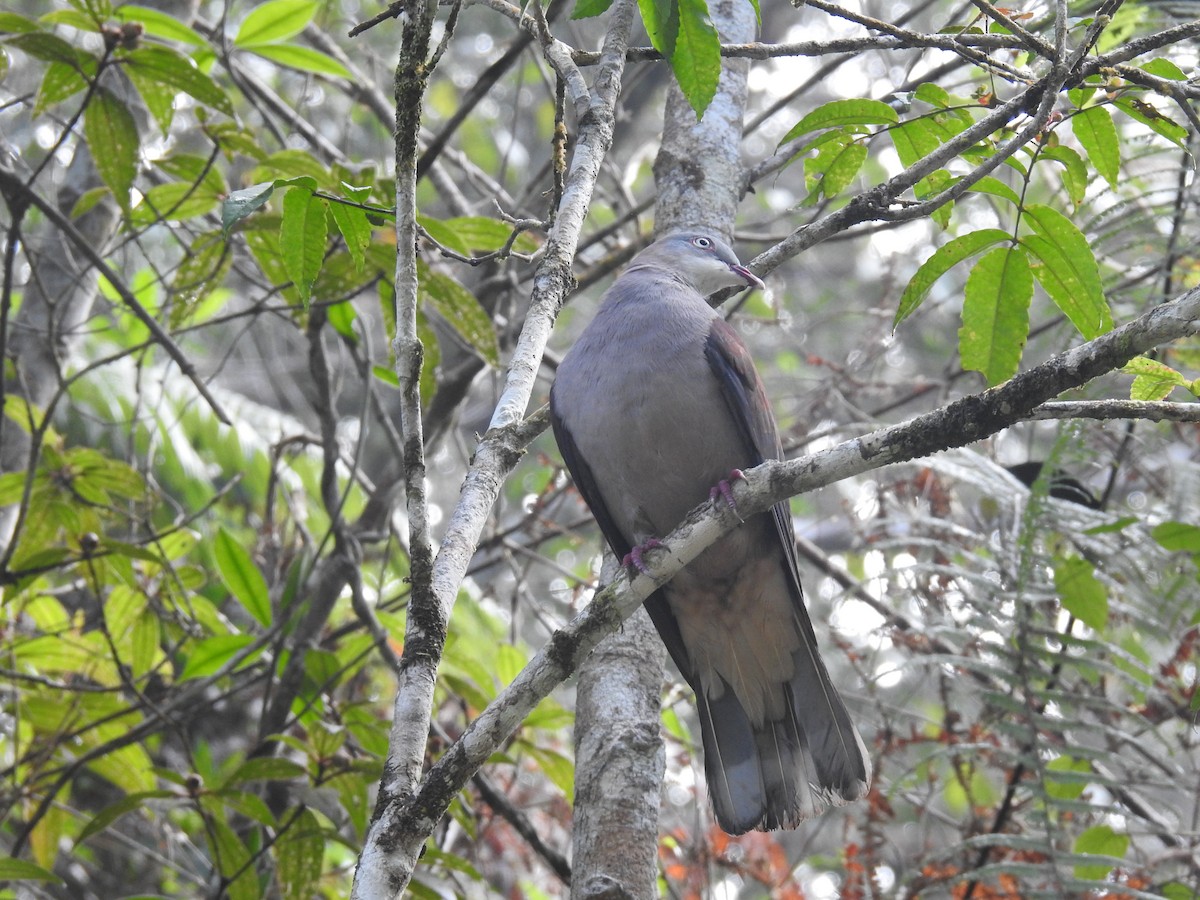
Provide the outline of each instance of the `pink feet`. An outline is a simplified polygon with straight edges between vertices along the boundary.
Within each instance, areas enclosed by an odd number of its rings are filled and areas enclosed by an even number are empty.
[[[728,479],[723,479],[710,489],[710,500],[715,504],[719,497],[737,515],[737,504],[732,491],[732,483],[739,480],[745,480],[745,475],[742,470],[736,468],[730,471]]]
[[[648,574],[648,568],[644,560],[645,553],[650,550],[664,547],[661,541],[655,538],[651,538],[634,548],[622,558],[622,565],[627,568],[632,568],[643,574]]]

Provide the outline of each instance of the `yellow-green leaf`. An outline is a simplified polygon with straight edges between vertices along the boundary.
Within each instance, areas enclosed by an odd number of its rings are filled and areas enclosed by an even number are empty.
[[[956,237],[945,244],[920,266],[909,282],[904,291],[893,324],[893,329],[918,308],[933,285],[953,266],[992,245],[1012,239],[1010,233],[997,229],[982,229]]]
[[[1016,373],[1028,334],[1029,324],[1028,311],[1033,289],[1033,280],[1025,253],[1020,247],[1007,246],[993,249],[978,261],[967,280],[959,340],[960,354],[964,368],[981,372],[992,386],[1009,379]]]
[[[1084,148],[1097,172],[1115,189],[1117,185],[1120,168],[1120,155],[1118,134],[1109,111],[1101,106],[1093,106],[1074,114],[1071,118],[1072,131],[1079,142]]]
[[[1086,339],[1091,340],[1113,328],[1111,313],[1103,292],[1097,263],[1086,238],[1068,218],[1053,208],[1038,204],[1031,204],[1025,208],[1024,219],[1037,234],[1021,237],[1021,243],[1034,255],[1034,275],[1053,301]]]
[[[84,112],[84,132],[98,172],[121,207],[128,213],[130,209],[130,192],[136,173],[136,164],[139,145],[139,136],[134,118],[124,103],[106,89],[100,88],[93,95]]]
[[[234,40],[234,46],[239,47],[276,41],[286,40],[302,31],[312,19],[318,7],[316,0],[271,0],[254,8],[242,23]]]

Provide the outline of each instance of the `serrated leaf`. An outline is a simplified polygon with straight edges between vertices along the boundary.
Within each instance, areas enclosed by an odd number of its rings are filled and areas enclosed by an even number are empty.
[[[228,95],[211,77],[200,70],[191,58],[172,49],[159,45],[146,45],[130,51],[126,57],[126,70],[139,87],[146,83],[157,83],[178,92],[185,93],[201,103],[230,117],[234,116],[233,105]]]
[[[264,627],[270,627],[272,615],[268,586],[261,572],[254,563],[245,547],[228,531],[222,527],[217,533],[213,547],[218,570],[223,582],[243,608]]]
[[[287,43],[245,45],[242,49],[287,67],[301,71],[342,78],[349,80],[353,77],[349,70],[335,58],[313,48]]]
[[[1033,203],[1025,208],[1023,217],[1043,240],[1033,240],[1031,235],[1020,240],[1040,262],[1034,269],[1034,274],[1053,301],[1086,339],[1090,340],[1111,330],[1113,326],[1111,313],[1103,293],[1097,262],[1085,237],[1073,223],[1061,213],[1048,206]]]
[[[1188,387],[1188,381],[1182,374],[1164,363],[1144,357],[1136,357],[1122,366],[1122,371],[1136,376],[1131,386],[1130,399],[1144,402],[1164,400],[1177,386]]]
[[[947,108],[950,104],[950,96],[946,90],[934,82],[924,82],[917,87],[913,94],[913,98],[939,108]]]
[[[316,0],[271,0],[254,8],[242,23],[233,42],[235,47],[239,47],[284,40],[294,36],[304,29],[312,19],[318,7]]]
[[[180,20],[162,11],[138,5],[123,4],[112,11],[113,18],[122,22],[140,22],[147,34],[198,47],[205,47],[209,44],[200,34]]]
[[[345,242],[356,269],[361,272],[364,264],[366,247],[370,244],[372,229],[365,210],[358,207],[332,201],[328,205],[329,212]]]
[[[893,330],[918,307],[934,284],[955,265],[993,245],[1011,239],[1010,233],[996,229],[982,229],[956,237],[945,244],[920,266],[904,290],[893,324]]]
[[[1120,169],[1120,152],[1118,134],[1109,111],[1101,106],[1093,106],[1074,114],[1070,120],[1072,130],[1076,138],[1083,147],[1097,172],[1115,189],[1118,181]]]
[[[707,3],[703,0],[673,0],[678,5],[678,29],[673,50],[670,55],[670,63],[678,84],[699,120],[715,96],[721,69],[720,40],[715,27],[709,17]]]
[[[275,189],[274,181],[256,184],[249,187],[232,192],[225,200],[222,205],[222,229],[224,234],[228,236],[230,229],[241,220],[247,217],[266,204]]]
[[[130,193],[137,169],[137,156],[139,149],[139,137],[135,120],[126,105],[107,90],[100,87],[93,95],[84,112],[84,132],[98,172],[118,203],[127,214],[130,210]]]
[[[613,0],[577,0],[571,16],[571,20],[576,20],[598,16],[605,12],[611,7]]]
[[[891,107],[880,101],[869,99],[847,99],[827,102],[803,117],[796,125],[791,128],[779,142],[780,146],[804,134],[823,129],[856,125],[870,125],[874,124],[889,125],[898,123],[898,116]]]
[[[285,268],[289,277],[295,285],[306,308],[311,294],[312,285],[320,269],[325,254],[327,233],[326,202],[307,189],[293,186],[283,197],[283,212],[280,229],[280,249]]]
[[[314,814],[307,809],[301,809],[287,830],[281,835],[274,848],[278,881],[283,900],[308,900],[315,895],[315,888],[322,874],[325,839],[319,823]]]
[[[1087,829],[1076,839],[1073,850],[1077,854],[1110,858],[1093,864],[1077,864],[1073,869],[1076,878],[1098,881],[1106,878],[1110,871],[1121,863],[1127,851],[1130,840],[1128,835],[1116,833],[1109,825],[1098,825]]]
[[[1042,158],[1053,160],[1063,165],[1062,178],[1064,187],[1073,203],[1077,206],[1085,200],[1088,178],[1088,169],[1081,156],[1074,149],[1060,145],[1045,148],[1041,154]]]
[[[967,280],[962,315],[963,324],[959,332],[959,349],[963,367],[982,373],[991,386],[1006,381],[1016,373],[1028,334],[1029,324],[1028,310],[1033,290],[1033,280],[1025,253],[1020,247],[997,247],[982,257],[972,270]]]
[[[869,154],[865,143],[851,135],[840,135],[838,140],[823,144],[815,156],[804,161],[805,183],[809,191],[805,204],[815,204],[821,195],[831,198],[841,193],[854,179]]]
[[[490,318],[470,292],[458,282],[449,276],[433,272],[422,260],[418,259],[418,299],[421,304],[432,306],[445,320],[485,361],[494,366],[499,366],[499,352],[494,329]]]
[[[1054,562],[1054,582],[1063,608],[1098,633],[1104,631],[1107,623],[1109,609],[1107,591],[1102,583],[1096,578],[1093,563],[1079,556],[1057,557]]]

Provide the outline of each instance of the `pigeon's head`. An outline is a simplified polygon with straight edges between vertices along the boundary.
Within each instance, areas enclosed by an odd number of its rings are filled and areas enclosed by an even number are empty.
[[[764,283],[740,262],[730,247],[720,239],[708,232],[685,230],[671,233],[661,238],[643,252],[642,256],[652,256],[655,263],[671,269],[691,285],[701,294],[707,296],[723,288],[755,286],[763,289]]]

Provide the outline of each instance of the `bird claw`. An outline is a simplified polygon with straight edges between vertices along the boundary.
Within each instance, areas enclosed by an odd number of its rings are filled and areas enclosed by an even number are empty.
[[[649,574],[649,569],[645,562],[644,557],[649,550],[661,548],[665,546],[661,541],[655,538],[650,538],[641,544],[634,547],[622,558],[622,566],[628,569],[634,569],[642,574]]]
[[[738,513],[737,504],[732,489],[732,482],[746,479],[744,472],[736,468],[730,471],[728,479],[723,479],[710,489],[710,501],[716,504],[719,498],[738,516],[739,521],[744,521]]]

